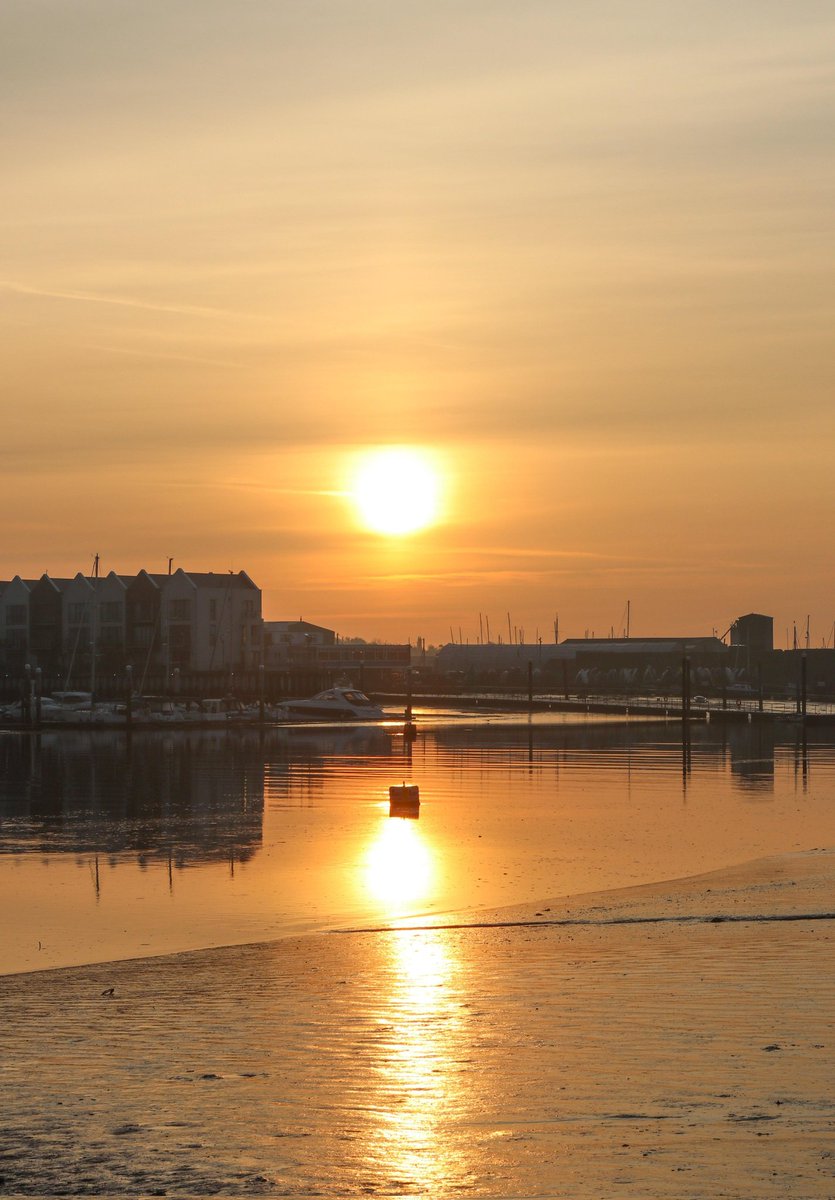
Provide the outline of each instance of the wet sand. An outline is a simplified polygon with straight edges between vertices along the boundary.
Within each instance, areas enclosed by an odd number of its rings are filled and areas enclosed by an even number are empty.
[[[321,934],[269,943],[0,979],[2,1194],[599,1197],[833,1197],[835,1184],[835,855],[816,853],[772,859],[690,880],[461,917],[468,926]]]

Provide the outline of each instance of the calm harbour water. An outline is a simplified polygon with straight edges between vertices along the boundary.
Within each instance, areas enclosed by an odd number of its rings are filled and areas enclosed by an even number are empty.
[[[0,943],[0,973],[161,954],[184,949],[260,941],[303,930],[480,909],[674,879],[759,858],[835,845],[835,744],[811,737],[803,744],[797,727],[703,726],[695,728],[688,770],[683,760],[679,726],[605,721],[590,725],[557,716],[453,718],[424,713],[416,742],[408,743],[397,726],[250,730],[134,734],[62,732],[0,736],[0,903],[7,914]],[[418,821],[389,818],[388,786],[405,781],[419,784],[422,802]]]

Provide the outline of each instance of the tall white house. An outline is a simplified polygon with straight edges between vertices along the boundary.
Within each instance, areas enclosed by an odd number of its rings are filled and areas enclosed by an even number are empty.
[[[129,664],[144,674],[149,669],[211,671],[257,668],[263,661],[264,648],[260,590],[245,572],[187,572],[181,568],[167,575],[143,571],[131,576],[111,572],[105,577],[92,577],[79,573],[72,578],[52,578],[47,572],[38,579],[15,578],[0,582],[0,665],[16,672],[26,663],[65,678],[91,676],[97,663],[103,670],[117,671]]]

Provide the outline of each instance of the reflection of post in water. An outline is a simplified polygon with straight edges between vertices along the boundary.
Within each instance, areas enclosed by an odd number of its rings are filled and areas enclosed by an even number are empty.
[[[33,785],[37,779],[40,783],[41,750],[42,746],[41,735],[38,732],[29,739],[30,779]]]
[[[683,786],[686,794],[688,779],[692,772],[692,751],[689,727],[685,726],[682,739],[682,774]]]
[[[802,791],[806,793],[808,785],[808,749],[806,725],[803,721],[795,741],[794,766],[795,788],[797,787],[798,774],[800,775]]]
[[[403,740],[403,758],[404,766],[408,768],[407,774],[411,774],[411,770],[413,758],[413,739],[407,736]]]
[[[97,905],[101,898],[100,887],[99,860],[97,853],[94,857],[94,876],[93,880],[94,884],[94,891]]]
[[[805,719],[802,726],[801,739],[802,780],[802,789],[805,794],[808,786],[808,751],[806,725]]]
[[[533,774],[533,768],[534,756],[533,751],[534,749],[533,724],[529,713],[528,722],[528,752],[529,774]]]

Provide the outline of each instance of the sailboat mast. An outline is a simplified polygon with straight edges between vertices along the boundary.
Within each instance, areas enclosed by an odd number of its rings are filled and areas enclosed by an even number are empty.
[[[93,570],[93,595],[91,605],[91,691],[90,708],[92,713],[95,705],[96,673],[97,639],[97,601],[98,597],[96,585],[99,577],[99,556],[97,552],[94,557]]]

